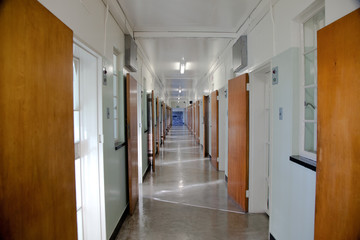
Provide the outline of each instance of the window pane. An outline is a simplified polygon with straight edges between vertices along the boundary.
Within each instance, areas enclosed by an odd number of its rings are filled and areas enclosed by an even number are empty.
[[[83,240],[83,232],[82,217],[82,210],[79,210],[77,213],[77,226],[78,236],[78,240]]]
[[[74,143],[78,143],[80,140],[80,126],[79,111],[74,111]]]
[[[316,32],[325,26],[325,11],[323,8],[320,12],[313,17],[313,21],[315,34],[314,33],[315,39],[315,46],[317,42],[317,36]]]
[[[315,35],[314,24],[314,20],[315,19],[311,18],[306,22],[305,22],[303,26],[304,26],[304,52],[306,52],[311,50],[315,48]]]
[[[305,88],[305,105],[304,103],[305,111],[305,120],[315,120],[316,118],[316,114],[317,94],[317,88],[315,87],[311,87],[309,88]]]
[[[75,174],[76,192],[76,207],[78,211],[81,208],[82,204],[82,199],[81,190],[82,192],[81,183],[81,164],[80,159],[76,159],[78,160],[75,160]]]
[[[114,139],[118,139],[119,135],[118,137],[118,119],[114,119]]]
[[[73,105],[74,110],[79,110],[79,62],[77,59],[73,59]]]
[[[118,83],[117,79],[118,79],[116,75],[113,75],[113,93],[114,97],[117,97],[118,95]]]
[[[305,86],[316,84],[316,76],[317,56],[316,51],[315,51],[307,54],[306,53],[304,57],[305,61]]]
[[[120,77],[118,82],[119,84],[119,93],[118,112],[118,119],[119,135],[118,140],[121,142],[125,142],[125,100],[124,81],[125,83],[124,78]]]
[[[312,123],[305,123],[305,129],[304,146],[304,150],[309,152],[316,153],[316,142],[317,138],[316,131],[316,123]]]
[[[118,99],[117,98],[113,98],[114,112],[114,119],[117,118],[118,118],[118,108],[117,103]]]
[[[113,71],[116,75],[118,70],[117,65],[117,55],[113,54]]]

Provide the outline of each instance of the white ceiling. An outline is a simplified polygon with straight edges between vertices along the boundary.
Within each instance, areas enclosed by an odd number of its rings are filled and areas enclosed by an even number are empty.
[[[185,90],[182,93],[186,100],[192,100],[192,94],[188,91],[194,87],[194,83],[202,78],[208,72],[219,56],[228,45],[242,24],[261,0],[117,0],[124,12],[132,29],[133,29],[135,38],[141,46],[148,58],[156,74],[164,84],[169,98],[173,98],[177,100],[179,87]],[[186,63],[186,69],[185,74],[181,75],[179,70],[180,66],[180,62],[183,57]]]

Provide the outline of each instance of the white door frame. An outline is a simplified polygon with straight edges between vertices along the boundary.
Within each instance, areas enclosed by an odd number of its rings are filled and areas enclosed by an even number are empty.
[[[266,208],[266,190],[267,192],[266,179],[267,175],[266,168],[266,162],[260,162],[259,159],[255,159],[255,153],[258,153],[258,151],[255,147],[255,129],[257,129],[255,122],[259,120],[255,115],[255,104],[260,104],[257,101],[254,91],[259,89],[255,89],[258,82],[255,83],[255,81],[269,81],[269,84],[271,84],[271,64],[269,61],[262,64],[255,69],[250,74],[250,78],[249,85],[250,83],[249,102],[250,107],[249,112],[249,129],[250,127],[249,142],[250,146],[249,147],[249,212],[253,213],[262,212],[266,212],[269,216],[269,213]],[[272,106],[271,89],[269,89],[269,109],[267,110],[270,117],[268,121],[269,133],[269,139],[270,139],[268,147],[269,151],[269,178],[270,178],[271,174],[271,146],[272,132],[271,128],[272,124],[271,119],[272,110]],[[269,71],[270,77],[264,79],[266,76],[264,71]],[[265,160],[266,148],[265,146],[264,155]],[[258,73],[262,75],[260,80]],[[266,96],[264,90],[264,101]],[[266,121],[264,117],[264,126]],[[270,184],[270,179],[268,181]]]
[[[103,132],[102,95],[102,62],[103,60],[100,54],[97,53],[90,48],[85,44],[75,37],[73,39],[73,44],[78,46],[92,55],[96,57],[97,61],[97,122],[98,144],[98,174],[99,180],[98,178],[100,189],[99,188],[100,197],[99,195],[100,203],[100,219],[101,227],[100,225],[101,233],[101,240],[106,240],[106,226],[105,203],[105,197],[104,174],[104,170],[103,145],[104,137]]]
[[[140,185],[142,182],[143,177],[142,168],[142,143],[143,132],[142,119],[142,87],[138,82],[137,85],[137,117],[138,133],[137,131],[138,137],[138,181]]]

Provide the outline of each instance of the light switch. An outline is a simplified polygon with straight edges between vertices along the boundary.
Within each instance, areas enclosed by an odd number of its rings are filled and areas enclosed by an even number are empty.
[[[277,67],[273,67],[272,70],[272,85],[274,85],[278,84],[278,67],[276,66]]]
[[[107,107],[107,119],[110,119],[110,109],[111,108]]]

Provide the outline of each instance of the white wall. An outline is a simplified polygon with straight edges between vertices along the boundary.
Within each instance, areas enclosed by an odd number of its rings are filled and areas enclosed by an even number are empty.
[[[357,0],[341,0],[343,1],[335,0],[325,0],[325,10],[326,14],[325,15],[325,19],[326,25],[327,25],[333,22],[346,15],[360,7],[360,2]]]

